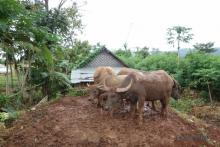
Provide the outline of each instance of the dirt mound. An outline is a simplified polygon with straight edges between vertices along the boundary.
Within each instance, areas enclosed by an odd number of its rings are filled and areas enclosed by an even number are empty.
[[[89,146],[93,147],[118,146],[122,147],[133,146],[188,146],[214,146],[218,144],[216,140],[220,140],[220,133],[219,129],[208,128],[210,129],[207,134],[202,134],[194,124],[191,124],[178,117],[177,114],[169,110],[168,120],[160,118],[159,114],[153,114],[146,116],[143,126],[138,126],[136,121],[126,116],[129,114],[116,114],[114,118],[110,118],[108,115],[100,116],[100,110],[90,103],[86,97],[65,97],[58,101],[49,105],[39,108],[33,112],[28,112],[24,115],[15,123],[5,146],[15,147],[48,146],[75,146],[84,147]]]

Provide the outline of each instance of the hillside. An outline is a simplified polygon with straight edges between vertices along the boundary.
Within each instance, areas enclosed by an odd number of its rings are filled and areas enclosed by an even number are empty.
[[[101,115],[99,110],[85,97],[66,97],[33,111],[28,112],[15,122],[14,126],[10,132],[8,139],[7,137],[5,146],[10,147],[39,146],[37,147],[50,146],[84,146],[94,147],[101,146],[99,147],[114,146],[124,147],[131,146],[184,146],[215,146],[220,143],[220,130],[210,125],[199,125],[194,123],[190,123],[177,115],[173,110],[169,110],[169,114],[167,120],[160,117],[158,113],[152,113],[148,111],[146,112],[145,121],[142,126],[138,126],[136,122],[125,114],[121,113],[115,114],[114,118],[109,118],[107,114]]]
[[[192,49],[185,48],[181,48],[183,49],[180,49],[180,55],[181,57],[185,57],[186,55],[192,51]],[[216,48],[215,47],[216,51],[210,54],[216,55],[220,55],[220,48]]]

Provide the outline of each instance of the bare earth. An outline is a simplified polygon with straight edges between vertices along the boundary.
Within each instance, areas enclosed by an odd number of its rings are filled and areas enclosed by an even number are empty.
[[[116,114],[114,118],[111,118],[107,115],[100,115],[100,110],[95,107],[95,105],[88,101],[87,97],[65,97],[48,105],[42,107],[34,111],[28,112],[15,122],[13,129],[10,132],[9,136],[6,140],[6,146],[11,147],[30,147],[35,146],[40,147],[51,146],[64,147],[68,146],[91,147],[118,147],[128,147],[167,146],[175,146],[179,147],[184,146],[190,147],[207,146],[220,146],[220,128],[209,125],[202,132],[201,130],[202,126],[197,125],[193,123],[190,123],[179,117],[176,113],[169,109],[168,119],[166,120],[160,117],[159,114],[152,114],[145,116],[144,124],[142,126],[138,126],[136,121],[128,117],[128,114]]]

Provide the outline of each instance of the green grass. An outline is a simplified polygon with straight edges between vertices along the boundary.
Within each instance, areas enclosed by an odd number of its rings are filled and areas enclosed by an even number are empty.
[[[6,127],[11,127],[13,122],[24,112],[22,111],[16,111],[12,110],[14,111],[2,112],[0,112],[0,121],[2,124],[3,122]]]
[[[0,89],[6,88],[5,87],[5,75],[0,74]]]
[[[6,83],[6,76],[4,74],[0,74],[0,92],[5,91]],[[15,89],[18,85],[18,81],[16,76],[14,74],[13,77],[13,86]],[[9,87],[11,87],[11,83],[10,76],[9,74]]]
[[[66,95],[71,96],[83,96],[87,95],[88,91],[87,93],[87,90],[79,87],[75,87],[71,89],[70,89],[69,93]]]
[[[171,107],[172,107],[181,112],[186,113],[190,112],[192,110],[193,106],[197,106],[205,104],[205,100],[201,98],[183,97],[185,98],[182,98],[177,101],[173,99],[172,98],[170,103]]]

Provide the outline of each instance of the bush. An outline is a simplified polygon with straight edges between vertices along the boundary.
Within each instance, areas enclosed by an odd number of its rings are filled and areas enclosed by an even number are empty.
[[[84,96],[88,94],[87,89],[84,89],[79,87],[75,87],[71,89],[67,95],[70,96]]]
[[[5,106],[8,102],[8,97],[4,95],[0,94],[0,108],[5,107]]]
[[[5,109],[3,110],[7,112],[1,112],[0,115],[0,122],[3,122],[4,123],[6,127],[11,127],[13,122],[21,115],[21,111],[15,111],[14,109],[8,108],[9,109]]]
[[[220,56],[216,56],[214,55],[201,52],[193,51],[186,55],[186,57],[180,59],[180,64],[178,65],[177,61],[177,57],[176,53],[168,52],[162,52],[150,55],[144,58],[139,56],[135,53],[130,54],[130,52],[124,52],[120,51],[116,52],[120,59],[122,59],[129,67],[147,71],[158,70],[162,69],[172,75],[179,82],[182,87],[188,87],[195,90],[200,91],[204,91],[208,92],[208,86],[210,87],[210,91],[214,100],[220,100]],[[208,101],[209,95],[204,96]]]
[[[166,71],[171,74],[173,74],[177,73],[178,68],[177,61],[177,55],[174,53],[158,53],[160,54],[156,54],[146,57],[145,59],[138,63],[137,67],[139,68],[137,69],[146,70],[144,71],[158,70],[162,69]]]
[[[199,105],[203,105],[205,103],[204,99],[200,98],[195,98],[197,99],[189,97],[185,97],[185,98],[180,99],[177,101],[173,99],[172,98],[170,103],[171,107],[172,107],[181,112],[187,113],[191,111],[193,107],[194,106]]]

